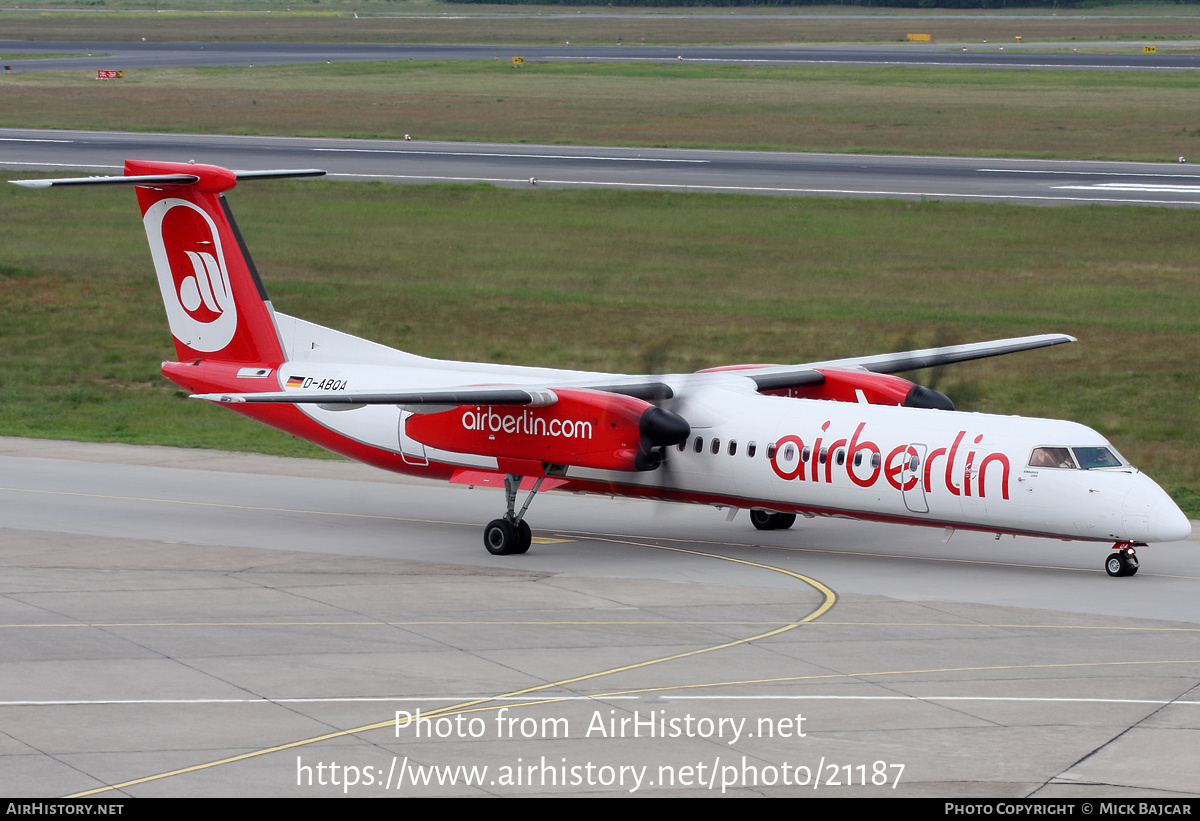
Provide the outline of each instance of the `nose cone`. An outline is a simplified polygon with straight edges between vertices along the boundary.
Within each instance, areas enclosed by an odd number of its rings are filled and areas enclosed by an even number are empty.
[[[1183,540],[1190,536],[1192,531],[1191,524],[1186,516],[1172,500],[1167,497],[1164,501],[1154,506],[1150,516],[1150,541],[1163,542]]]
[[[1138,486],[1127,495],[1123,508],[1122,521],[1127,538],[1137,541],[1158,542],[1180,541],[1191,535],[1191,523],[1170,497],[1152,480],[1143,474],[1137,474]]]

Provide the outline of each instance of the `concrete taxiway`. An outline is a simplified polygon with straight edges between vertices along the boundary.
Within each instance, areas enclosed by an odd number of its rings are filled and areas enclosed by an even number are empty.
[[[1112,580],[1100,568],[1105,546],[957,533],[829,520],[800,521],[792,531],[761,533],[720,510],[543,494],[530,510],[536,543],[527,556],[493,557],[482,549],[481,528],[502,506],[500,493],[427,484],[345,463],[156,448],[2,439],[0,451],[0,791],[28,795],[370,795],[679,794],[1196,797],[1200,789],[1200,545],[1195,540],[1144,548],[1139,576]],[[432,721],[396,730],[395,711],[417,712]]]
[[[119,174],[126,158],[200,162],[245,169],[322,167],[335,179],[422,183],[431,182],[487,183],[510,186],[583,187],[734,193],[780,196],[818,196],[956,200],[978,202],[1001,201],[1028,204],[1133,204],[1193,208],[1200,206],[1200,172],[1182,164],[834,154],[787,152],[518,145],[448,142],[75,131],[36,129],[0,129],[0,167],[16,171],[50,171]]]

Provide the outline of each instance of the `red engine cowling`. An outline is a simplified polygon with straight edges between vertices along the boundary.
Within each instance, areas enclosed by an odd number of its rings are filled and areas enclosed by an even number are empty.
[[[859,403],[858,391],[868,404],[893,405],[950,410],[954,409],[953,403],[943,394],[899,377],[857,370],[817,369],[824,377],[824,382],[785,389],[762,391],[767,394],[804,398]]]
[[[494,457],[609,470],[632,471],[640,469],[636,461],[642,446],[642,434],[639,428],[643,415],[655,407],[645,401],[625,396],[589,390],[555,389],[559,402],[547,407],[507,406],[464,406],[438,413],[413,415],[406,423],[407,434],[428,447]]]

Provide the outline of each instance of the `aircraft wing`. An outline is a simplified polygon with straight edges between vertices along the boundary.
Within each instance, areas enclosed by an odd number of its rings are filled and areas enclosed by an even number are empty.
[[[338,406],[389,405],[412,406],[453,406],[482,404],[545,407],[556,403],[558,398],[551,388],[523,386],[502,385],[498,386],[468,386],[420,391],[307,392],[293,391],[283,392],[194,394],[192,398],[224,403],[316,404],[326,406]],[[592,390],[628,396],[648,401],[670,398],[675,394],[666,383],[655,381],[632,381],[627,383],[603,384],[576,384],[566,382],[557,387]]]
[[[1038,335],[867,356],[790,366],[768,366],[737,371],[737,373],[754,381],[759,390],[783,389],[823,383],[825,379],[819,369],[854,369],[887,374],[938,366],[996,356],[1077,341],[1074,337],[1063,334],[1043,334]]]
[[[558,398],[552,391],[540,388],[525,388],[510,386],[466,387],[447,390],[352,392],[303,392],[223,393],[195,394],[192,398],[224,403],[264,403],[338,405],[414,405],[453,406],[479,404],[546,406],[555,404]]]
[[[1076,341],[1074,337],[1063,334],[1039,335],[785,366],[748,366],[730,371],[754,381],[757,390],[775,390],[822,384],[827,380],[821,369],[863,370],[876,373],[889,374],[985,358]],[[468,386],[420,391],[314,392],[288,391],[284,392],[195,394],[192,398],[224,403],[316,404],[332,409],[349,409],[366,405],[426,406],[443,408],[480,404],[548,407],[559,400],[550,386]],[[643,376],[611,379],[611,384],[568,381],[554,387],[592,390],[628,396],[651,402],[675,397],[676,393],[665,381]]]

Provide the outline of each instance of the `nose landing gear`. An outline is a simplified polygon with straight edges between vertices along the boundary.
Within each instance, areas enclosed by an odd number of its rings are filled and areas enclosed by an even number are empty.
[[[1114,545],[1114,552],[1109,555],[1105,562],[1105,569],[1108,575],[1113,577],[1134,576],[1138,571],[1140,563],[1136,556],[1134,543],[1126,542],[1119,542]]]

